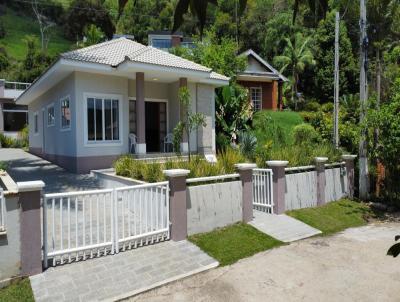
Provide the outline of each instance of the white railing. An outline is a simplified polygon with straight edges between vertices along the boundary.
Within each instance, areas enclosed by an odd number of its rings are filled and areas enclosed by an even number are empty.
[[[117,221],[116,226],[116,234],[117,242],[116,251],[134,248],[147,244],[169,239],[169,186],[168,182],[155,183],[116,188],[115,191],[117,197],[116,212]]]
[[[234,179],[240,177],[240,175],[236,173],[234,174],[230,174],[213,176],[205,177],[191,178],[186,180],[186,183],[193,183],[202,182],[219,181],[229,179]]]
[[[4,232],[6,227],[5,218],[6,209],[5,204],[5,200],[4,193],[3,189],[0,188],[0,232]]]
[[[273,213],[273,205],[274,207],[273,198],[273,181],[272,176],[273,174],[271,169],[253,169],[253,206],[255,209],[269,213]]]
[[[116,253],[122,250],[169,239],[169,191],[168,182],[159,182],[161,183],[148,184],[110,189],[49,194],[44,194],[43,213],[43,235],[44,265],[48,266],[48,259],[52,259],[52,265],[67,263]]]
[[[5,81],[5,89],[18,90],[26,90],[31,84],[32,83],[16,82]]]

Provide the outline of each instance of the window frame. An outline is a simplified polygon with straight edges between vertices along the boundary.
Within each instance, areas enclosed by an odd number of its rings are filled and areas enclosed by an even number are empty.
[[[263,109],[262,104],[262,87],[260,86],[256,86],[258,87],[250,87],[250,100],[252,104],[254,113],[255,112],[260,111]],[[259,100],[259,107],[257,110],[254,103],[253,96],[253,90],[259,90],[260,92],[260,99],[256,101],[258,102]]]
[[[87,147],[110,146],[122,146],[124,140],[123,135],[123,128],[124,122],[122,118],[123,106],[123,95],[113,94],[91,93],[84,92],[83,96],[84,112],[84,146]],[[93,141],[88,139],[88,121],[87,112],[88,108],[87,103],[88,98],[102,99],[102,117],[103,115],[102,121],[103,135],[105,138],[105,134],[104,103],[104,99],[118,100],[118,116],[119,120],[118,129],[119,140],[95,140]]]
[[[33,115],[33,132],[35,136],[39,135],[39,112],[37,111],[35,111]]]
[[[60,107],[59,105],[60,111],[60,131],[70,131],[71,129],[72,117],[71,102],[70,95],[65,95],[67,96],[62,97],[59,102],[60,102]],[[67,126],[63,126],[63,113],[62,102],[66,100],[68,100],[68,106],[70,113],[69,125]]]
[[[55,125],[56,116],[55,112],[55,108],[54,103],[49,103],[51,104],[47,105],[46,110],[46,121],[47,127],[54,127]],[[49,122],[49,109],[52,108],[53,110],[53,120],[51,124]]]

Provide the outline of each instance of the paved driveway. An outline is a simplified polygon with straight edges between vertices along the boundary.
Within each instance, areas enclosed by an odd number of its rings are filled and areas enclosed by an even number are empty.
[[[400,223],[370,225],[359,228],[349,229],[335,236],[311,238],[255,255],[231,266],[217,269],[162,287],[133,298],[129,301],[144,301],[148,302],[163,301],[219,301],[223,302],[258,301],[400,301],[400,259],[386,256],[386,251],[394,242],[394,236],[400,233]]]
[[[6,161],[9,165],[8,172],[15,182],[21,181],[42,180],[46,183],[45,192],[48,193],[95,189],[101,187],[100,183],[93,177],[87,174],[77,174],[71,173],[49,162],[31,154],[20,149],[0,148],[0,161]]]

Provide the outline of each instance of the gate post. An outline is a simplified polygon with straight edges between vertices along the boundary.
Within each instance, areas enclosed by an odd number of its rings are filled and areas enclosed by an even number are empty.
[[[352,155],[346,154],[348,155],[342,155],[342,159],[345,161],[345,165],[347,174],[347,190],[348,196],[351,200],[354,196],[354,161],[357,156],[358,155]]]
[[[19,198],[19,202],[21,207],[20,220],[21,259],[21,275],[34,275],[43,272],[42,263],[42,246],[41,242],[42,237],[41,226],[41,191],[45,185],[43,181],[29,181],[25,182],[17,182]]]
[[[170,228],[170,238],[175,241],[185,240],[187,236],[187,206],[186,195],[187,197],[186,188],[186,178],[190,171],[183,169],[171,169],[169,170],[164,170],[163,173],[167,176],[169,183],[169,187],[170,191],[169,193],[170,199],[169,203],[170,211],[169,210],[171,227]]]
[[[283,214],[285,211],[285,195],[286,187],[285,172],[285,168],[288,164],[288,161],[271,160],[266,162],[269,167],[271,167],[273,174],[273,194],[274,210],[274,214]]]
[[[257,167],[257,165],[252,163],[240,163],[238,164],[234,164],[239,173],[242,184],[242,218],[243,222],[247,223],[253,219],[253,190],[252,175],[253,169]]]
[[[317,182],[317,205],[321,205],[325,204],[325,193],[326,183],[325,168],[325,164],[328,160],[328,158],[326,157],[316,157],[315,160],[316,164]]]

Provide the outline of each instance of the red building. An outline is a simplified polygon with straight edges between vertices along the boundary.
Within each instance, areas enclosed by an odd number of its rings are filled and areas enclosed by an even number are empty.
[[[283,83],[289,80],[280,73],[251,49],[250,49],[241,54],[241,56],[246,56],[248,61],[247,67],[244,72],[238,74],[237,79],[239,84],[249,89],[249,98],[255,111],[264,110],[277,110],[278,108],[282,108],[282,87]]]

